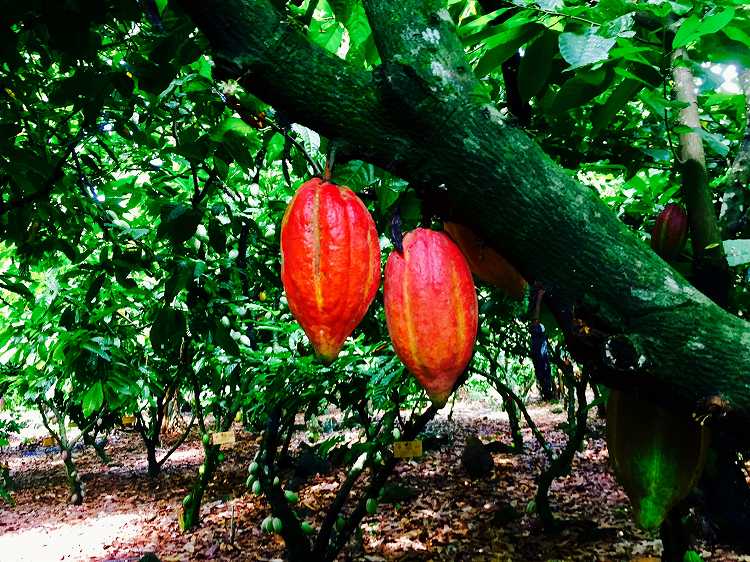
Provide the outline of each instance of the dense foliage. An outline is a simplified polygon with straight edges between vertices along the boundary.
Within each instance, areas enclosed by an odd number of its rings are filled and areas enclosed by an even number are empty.
[[[386,332],[382,290],[333,365],[323,366],[290,311],[280,280],[280,224],[288,201],[300,185],[329,165],[333,179],[357,192],[375,218],[384,260],[390,250],[393,221],[405,232],[419,226],[439,228],[451,216],[425,190],[367,162],[340,157],[338,143],[300,125],[217,71],[208,43],[177,1],[71,0],[54,4],[34,0],[5,6],[0,31],[0,295],[1,447],[22,411],[37,409],[65,457],[73,502],[85,501],[72,454],[78,440],[101,448],[100,438],[134,414],[153,476],[167,459],[154,456],[162,425],[172,412],[187,406],[202,435],[226,431],[240,418],[248,430],[264,433],[259,460],[264,466],[247,484],[268,497],[291,550],[305,530],[276,479],[300,413],[314,430],[316,414],[336,407],[348,432],[314,444],[319,456],[336,455],[351,474],[319,530],[312,548],[322,557],[333,557],[354,531],[396,462],[390,449],[395,440],[415,437],[436,410],[396,356]],[[680,135],[697,132],[704,148],[707,179],[731,273],[728,309],[741,317],[750,313],[747,268],[750,252],[747,210],[748,147],[746,126],[750,96],[750,13],[742,1],[684,2],[450,0],[445,4],[480,85],[471,95],[530,133],[550,156],[598,194],[631,230],[647,241],[659,212],[669,203],[681,201]],[[478,282],[480,328],[468,384],[494,387],[516,421],[534,381],[526,308],[494,287]],[[283,19],[314,43],[360,69],[374,70],[381,62],[365,8],[359,1],[308,0],[276,3]],[[573,369],[555,321],[543,307],[540,316],[550,338],[550,356],[568,402],[572,452],[583,437],[576,432],[576,399],[584,420],[586,376]],[[205,460],[182,510],[185,527],[197,526],[202,493],[223,456],[209,438],[204,439]],[[685,125],[673,72],[686,67],[696,82],[699,128]],[[688,245],[671,263],[692,279],[693,249]],[[356,481],[365,473],[369,479],[355,506],[341,511]],[[7,474],[0,472],[0,494],[9,500]],[[69,424],[80,429],[80,437],[70,438]]]

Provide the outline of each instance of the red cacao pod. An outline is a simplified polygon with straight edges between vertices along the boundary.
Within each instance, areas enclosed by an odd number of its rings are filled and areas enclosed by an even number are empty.
[[[522,300],[526,293],[527,283],[514,267],[496,251],[490,247],[471,229],[458,223],[444,222],[444,230],[457,244],[466,258],[472,272],[478,279],[502,289],[507,295],[516,300]]]
[[[458,378],[470,361],[477,332],[478,318],[477,296],[469,267],[459,248],[445,233],[419,228],[406,234],[403,240],[403,253],[393,251],[385,264],[384,299],[387,327],[397,355],[417,379],[437,407],[445,404]]]
[[[364,204],[349,188],[313,178],[302,185],[291,200],[284,216],[281,229],[282,280],[290,310],[305,331],[317,354],[324,362],[329,363],[336,358],[346,339],[363,318],[376,293],[380,280],[380,250],[378,236],[373,219]]]
[[[662,257],[668,260],[675,259],[684,247],[687,238],[688,226],[688,218],[686,213],[680,205],[676,204],[669,204],[663,210],[657,218],[651,237],[651,244],[653,249]]]

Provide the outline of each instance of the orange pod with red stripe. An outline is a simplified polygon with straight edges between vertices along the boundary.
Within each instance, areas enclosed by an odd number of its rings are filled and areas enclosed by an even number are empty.
[[[385,264],[384,299],[387,327],[397,355],[417,379],[437,407],[445,404],[458,378],[466,368],[472,356],[478,325],[478,306],[476,293],[469,265],[458,246],[444,233],[418,227],[403,238],[403,253],[393,251]]]
[[[332,362],[338,355],[344,342],[365,315],[376,293],[380,280],[380,250],[377,231],[373,220],[364,203],[349,189],[314,177],[299,188],[290,202],[284,216],[281,229],[282,281],[291,312],[303,328],[319,357],[326,363]]]

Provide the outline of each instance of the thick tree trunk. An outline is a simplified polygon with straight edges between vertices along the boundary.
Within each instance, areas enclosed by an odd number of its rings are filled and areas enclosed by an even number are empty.
[[[678,275],[620,222],[596,195],[551,161],[526,134],[503,123],[494,107],[476,105],[469,94],[477,82],[465,60],[449,16],[438,4],[417,2],[365,2],[384,65],[371,74],[355,68],[313,44],[284,22],[267,0],[181,0],[181,4],[211,42],[220,73],[241,78],[246,88],[284,112],[289,118],[345,143],[342,152],[374,163],[442,196],[529,279],[543,282],[551,306],[566,326],[573,314],[595,328],[570,337],[576,359],[587,363],[609,384],[638,385],[653,391],[664,402],[673,399],[688,410],[705,397],[721,394],[732,419],[750,420],[750,386],[745,381],[750,368],[750,325],[726,313]]]

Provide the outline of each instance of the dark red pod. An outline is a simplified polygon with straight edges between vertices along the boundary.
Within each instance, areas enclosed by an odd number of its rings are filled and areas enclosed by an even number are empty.
[[[669,204],[663,210],[657,218],[651,237],[651,244],[653,249],[662,257],[666,260],[672,260],[676,258],[684,247],[687,238],[688,228],[688,218],[686,213],[682,206],[677,204]]]

